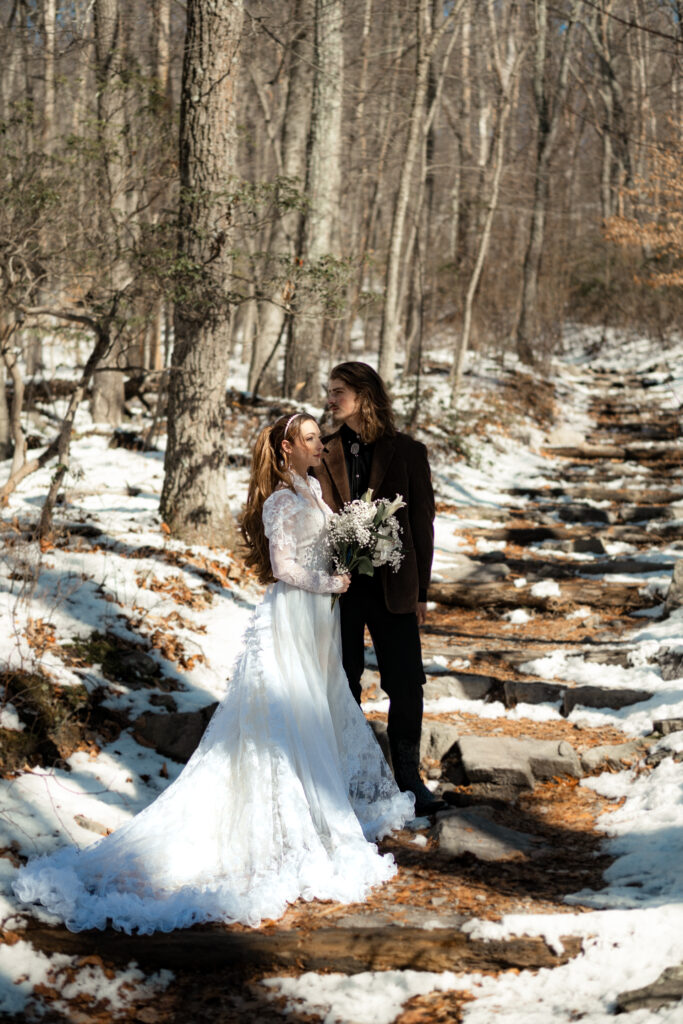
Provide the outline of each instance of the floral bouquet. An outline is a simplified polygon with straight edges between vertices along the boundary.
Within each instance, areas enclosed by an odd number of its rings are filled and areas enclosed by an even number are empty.
[[[399,524],[394,513],[406,504],[399,494],[392,502],[385,498],[372,500],[372,490],[368,489],[361,498],[346,503],[341,511],[329,520],[327,540],[335,573],[350,573],[356,568],[359,573],[372,576],[376,567],[389,564],[393,571],[397,571],[403,558]],[[332,598],[332,608],[340,596],[336,593]]]

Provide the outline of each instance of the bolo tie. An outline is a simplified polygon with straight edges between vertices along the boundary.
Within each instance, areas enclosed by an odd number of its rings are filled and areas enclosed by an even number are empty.
[[[349,449],[352,457],[352,475],[354,482],[353,493],[352,498],[359,498],[358,489],[359,474],[358,469],[358,458],[360,451],[360,444],[356,441],[351,444]]]

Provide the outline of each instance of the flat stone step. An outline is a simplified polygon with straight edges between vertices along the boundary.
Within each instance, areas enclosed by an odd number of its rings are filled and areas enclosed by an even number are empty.
[[[542,841],[531,835],[507,827],[493,820],[489,809],[485,805],[477,808],[452,810],[439,816],[436,824],[430,832],[437,843],[440,854],[453,858],[471,855],[482,861],[495,862],[533,858],[543,852]]]

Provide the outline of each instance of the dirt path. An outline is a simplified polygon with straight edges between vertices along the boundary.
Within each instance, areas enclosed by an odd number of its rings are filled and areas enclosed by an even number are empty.
[[[594,825],[606,802],[579,782],[585,775],[642,760],[647,753],[647,740],[603,755],[602,748],[621,748],[627,739],[616,727],[582,728],[564,718],[490,717],[480,713],[498,702],[506,707],[555,705],[566,716],[576,704],[599,708],[626,705],[648,695],[537,677],[527,663],[558,649],[598,665],[628,665],[629,634],[663,597],[641,574],[671,572],[670,543],[683,540],[683,527],[673,522],[672,503],[683,500],[683,451],[679,419],[658,409],[658,394],[646,378],[585,371],[576,383],[593,391],[590,411],[595,426],[580,446],[547,449],[549,487],[513,491],[509,510],[440,507],[468,543],[469,566],[460,559],[458,574],[434,583],[430,597],[438,603],[423,637],[427,672],[424,767],[440,788],[449,790],[453,807],[432,827],[403,832],[382,845],[398,859],[399,875],[363,905],[297,904],[280,920],[257,929],[201,927],[165,936],[129,937],[108,933],[74,935],[34,923],[27,938],[39,949],[97,956],[110,963],[172,968],[177,979],[160,999],[131,1009],[130,1021],[270,1020],[274,1009],[251,983],[267,975],[316,970],[352,972],[392,968],[486,972],[556,965],[579,951],[580,942],[569,938],[560,958],[540,938],[484,943],[463,935],[462,924],[473,917],[497,920],[504,914],[566,912],[565,895],[586,888],[600,888],[607,863]],[[481,755],[508,741],[555,745],[559,759],[543,769],[520,753],[522,782]],[[463,996],[413,999],[404,1019],[458,1020]],[[380,733],[385,716],[373,672],[366,672],[367,711]],[[441,711],[430,701],[449,696],[473,700],[467,711]],[[106,1020],[106,1013],[83,1006],[77,1020]],[[495,746],[469,748],[463,740],[487,740]],[[473,837],[469,850],[457,847],[464,832]],[[318,1018],[288,1014],[289,1021]],[[477,519],[486,525],[462,525]]]

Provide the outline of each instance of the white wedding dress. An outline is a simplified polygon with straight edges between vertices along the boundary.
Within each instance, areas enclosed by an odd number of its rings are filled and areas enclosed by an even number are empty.
[[[244,647],[226,691],[198,747],[177,780],[147,808],[115,832],[81,851],[71,847],[27,863],[14,881],[14,891],[23,902],[43,904],[73,931],[111,926],[129,932],[170,931],[204,921],[240,922],[255,927],[264,918],[278,918],[298,897],[351,902],[364,900],[371,887],[390,878],[397,871],[391,855],[380,855],[372,841],[401,826],[415,813],[412,794],[399,792],[374,735],[351,694],[341,663],[338,608],[331,609],[331,597],[340,581],[327,573],[324,543],[326,521],[331,512],[323,502],[318,481],[293,476],[295,491],[280,488],[264,502],[263,520],[277,582],[269,587],[246,632]]]

